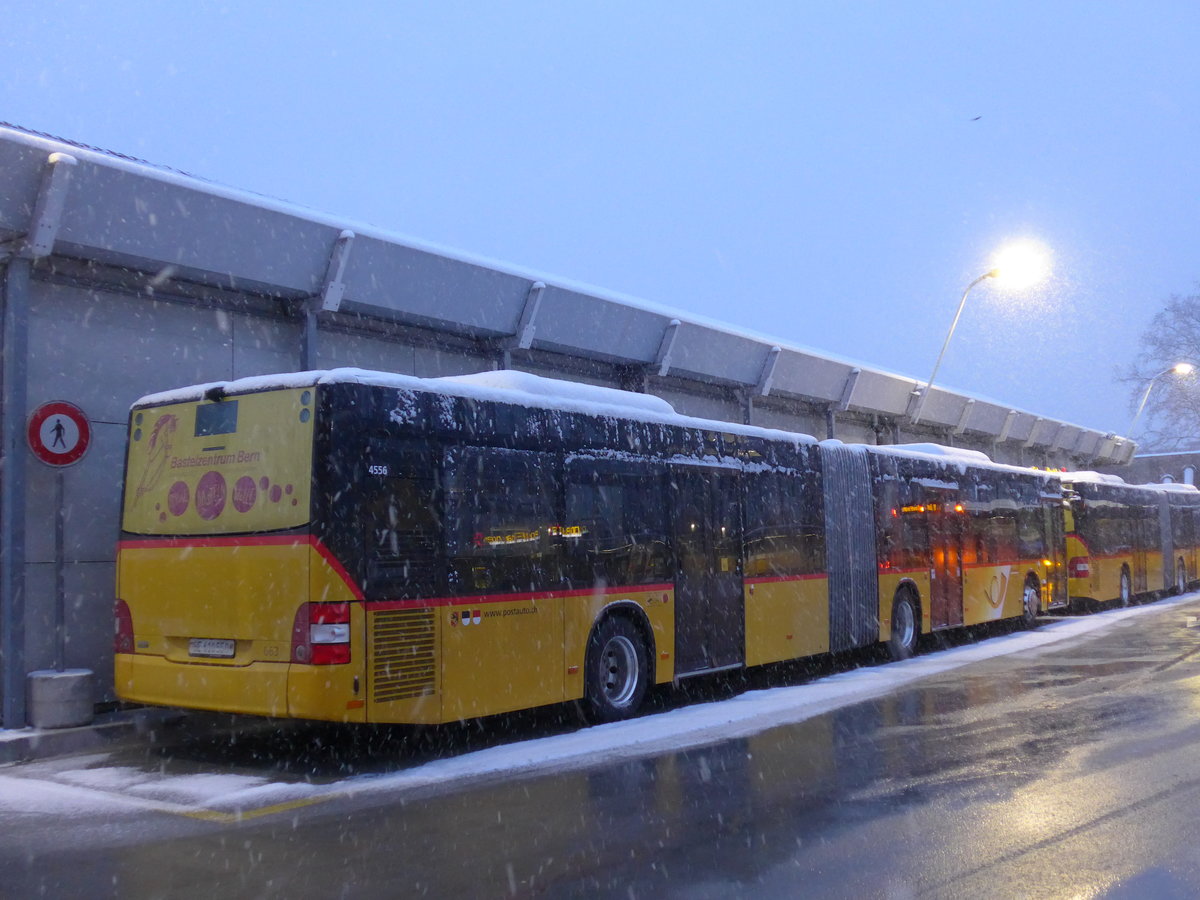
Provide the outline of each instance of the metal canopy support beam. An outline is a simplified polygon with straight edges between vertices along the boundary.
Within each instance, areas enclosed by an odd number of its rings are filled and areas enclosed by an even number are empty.
[[[826,423],[827,439],[832,439],[836,438],[836,417],[835,408],[832,404],[827,406],[825,411]]]
[[[3,727],[7,729],[23,728],[26,724],[25,683],[25,567],[26,457],[23,434],[27,408],[27,371],[31,262],[27,259],[14,259],[7,264],[3,281],[2,402],[0,409],[0,566],[0,652],[2,656]]]
[[[859,379],[861,375],[861,368],[854,367],[850,372],[846,380],[841,397],[837,405],[837,410],[842,411],[848,410],[853,398],[854,393]]]
[[[50,255],[60,228],[72,169],[77,163],[76,159],[67,153],[51,153],[48,158],[33,211],[30,227],[22,243],[19,255],[28,259],[39,259]]]
[[[755,389],[756,395],[765,397],[769,395],[779,358],[782,352],[780,346],[772,346],[767,355]]]
[[[660,377],[668,375],[671,365],[671,358],[681,324],[680,319],[672,319],[664,331],[655,362],[657,373]]]
[[[995,440],[997,444],[1002,443],[1007,440],[1010,431],[1018,414],[1016,410],[1010,409],[1007,414],[1005,421]]]
[[[904,416],[910,424],[914,424],[914,418],[918,409],[922,404],[922,398],[927,388],[916,387],[909,395],[909,399]]]
[[[963,410],[955,427],[952,432],[955,435],[961,435],[965,431],[967,423],[976,400],[972,399],[968,399],[964,405]]]
[[[324,283],[320,294],[322,311],[335,312],[339,310],[345,291],[344,277],[355,235],[353,231],[343,230],[335,241],[328,263]]]
[[[1029,436],[1022,444],[1022,448],[1028,448],[1033,446],[1038,429],[1044,420],[1042,417],[1037,417],[1032,425]]]
[[[527,350],[531,348],[535,335],[537,318],[546,286],[545,282],[537,281],[530,286],[514,339],[516,349]]]
[[[320,292],[315,296],[303,301],[304,324],[301,342],[301,369],[306,370],[318,369],[319,312],[339,312],[345,292],[344,276],[355,236],[353,231],[343,230],[335,241],[327,264],[326,271]]]

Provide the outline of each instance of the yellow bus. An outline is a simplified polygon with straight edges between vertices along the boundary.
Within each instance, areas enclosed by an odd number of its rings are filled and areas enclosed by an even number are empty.
[[[1047,473],[993,464],[981,454],[935,447],[866,447],[679,415],[659,398],[511,372],[437,379],[338,370],[247,379],[147,396],[131,409],[117,575],[115,670],[117,693],[125,701],[269,716],[359,722],[436,723],[577,700],[599,721],[634,715],[650,687],[703,673],[801,658],[884,642],[898,658],[913,654],[921,634],[988,621],[1035,618],[1067,603],[1060,483]]]
[[[1116,603],[1126,607],[1137,598],[1172,592],[1181,593],[1197,582],[1197,517],[1200,513],[1200,493],[1190,484],[1127,485],[1118,477],[1088,472],[1063,475],[1067,503],[1065,523],[1070,597],[1078,603]]]

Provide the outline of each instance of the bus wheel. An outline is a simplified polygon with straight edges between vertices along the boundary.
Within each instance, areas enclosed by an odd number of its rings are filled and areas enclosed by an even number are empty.
[[[1183,559],[1177,560],[1176,575],[1176,593],[1181,594],[1185,593],[1187,589],[1187,578],[1185,565]]]
[[[1122,569],[1120,580],[1120,584],[1119,603],[1121,607],[1127,607],[1131,605],[1132,599],[1131,581],[1128,569]]]
[[[617,615],[608,618],[595,629],[589,642],[586,667],[586,693],[590,717],[597,722],[610,722],[631,717],[638,711],[648,688],[649,658],[644,639],[636,626],[627,619]]]
[[[1031,579],[1026,582],[1023,593],[1023,604],[1022,615],[1020,621],[1023,628],[1030,629],[1035,628],[1037,624],[1037,617],[1040,611],[1040,591],[1036,582]]]
[[[897,592],[893,602],[891,625],[891,636],[888,641],[888,649],[893,659],[900,660],[912,657],[916,651],[917,639],[919,633],[917,608],[911,590],[902,590]]]

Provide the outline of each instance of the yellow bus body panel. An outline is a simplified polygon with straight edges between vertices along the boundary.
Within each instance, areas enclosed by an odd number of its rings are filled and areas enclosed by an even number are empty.
[[[799,658],[829,652],[829,606],[828,581],[825,577],[750,582],[744,587],[746,664],[751,666]]]
[[[1023,613],[1024,589],[1027,574],[1032,571],[1036,573],[1041,561],[1024,561],[1008,564],[974,565],[963,567],[963,622],[966,626],[1020,617]]]
[[[129,606],[134,632],[134,654],[116,654],[115,669],[117,695],[125,701],[263,715],[345,720],[360,720],[365,716],[354,690],[355,660],[363,659],[365,626],[358,603],[351,606],[351,664],[332,666],[290,665],[291,629],[298,606],[311,598],[350,602],[354,594],[305,536],[259,544],[225,540],[162,542],[127,542],[117,553],[121,597]],[[188,652],[191,638],[234,639],[235,655],[228,659],[193,658]]]

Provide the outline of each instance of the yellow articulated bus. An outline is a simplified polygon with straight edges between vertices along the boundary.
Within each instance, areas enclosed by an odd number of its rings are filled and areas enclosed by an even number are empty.
[[[993,464],[981,454],[924,445],[904,448],[866,447],[682,416],[658,398],[504,371],[437,380],[336,369],[205,385],[144,397],[131,411],[117,577],[115,672],[118,695],[126,701],[269,716],[356,722],[437,723],[568,701],[582,701],[597,721],[634,715],[650,687],[700,673],[782,661],[885,642],[897,658],[913,654],[920,634],[988,621],[1033,618],[1067,602],[1061,487],[1054,475]]]
[[[1087,473],[1063,474],[1067,504],[1065,522],[1069,593],[1073,600],[1090,603],[1115,601],[1127,607],[1135,598],[1169,592],[1182,593],[1197,582],[1197,518],[1200,514],[1200,493],[1193,486],[1178,484],[1128,485],[1117,477]]]

